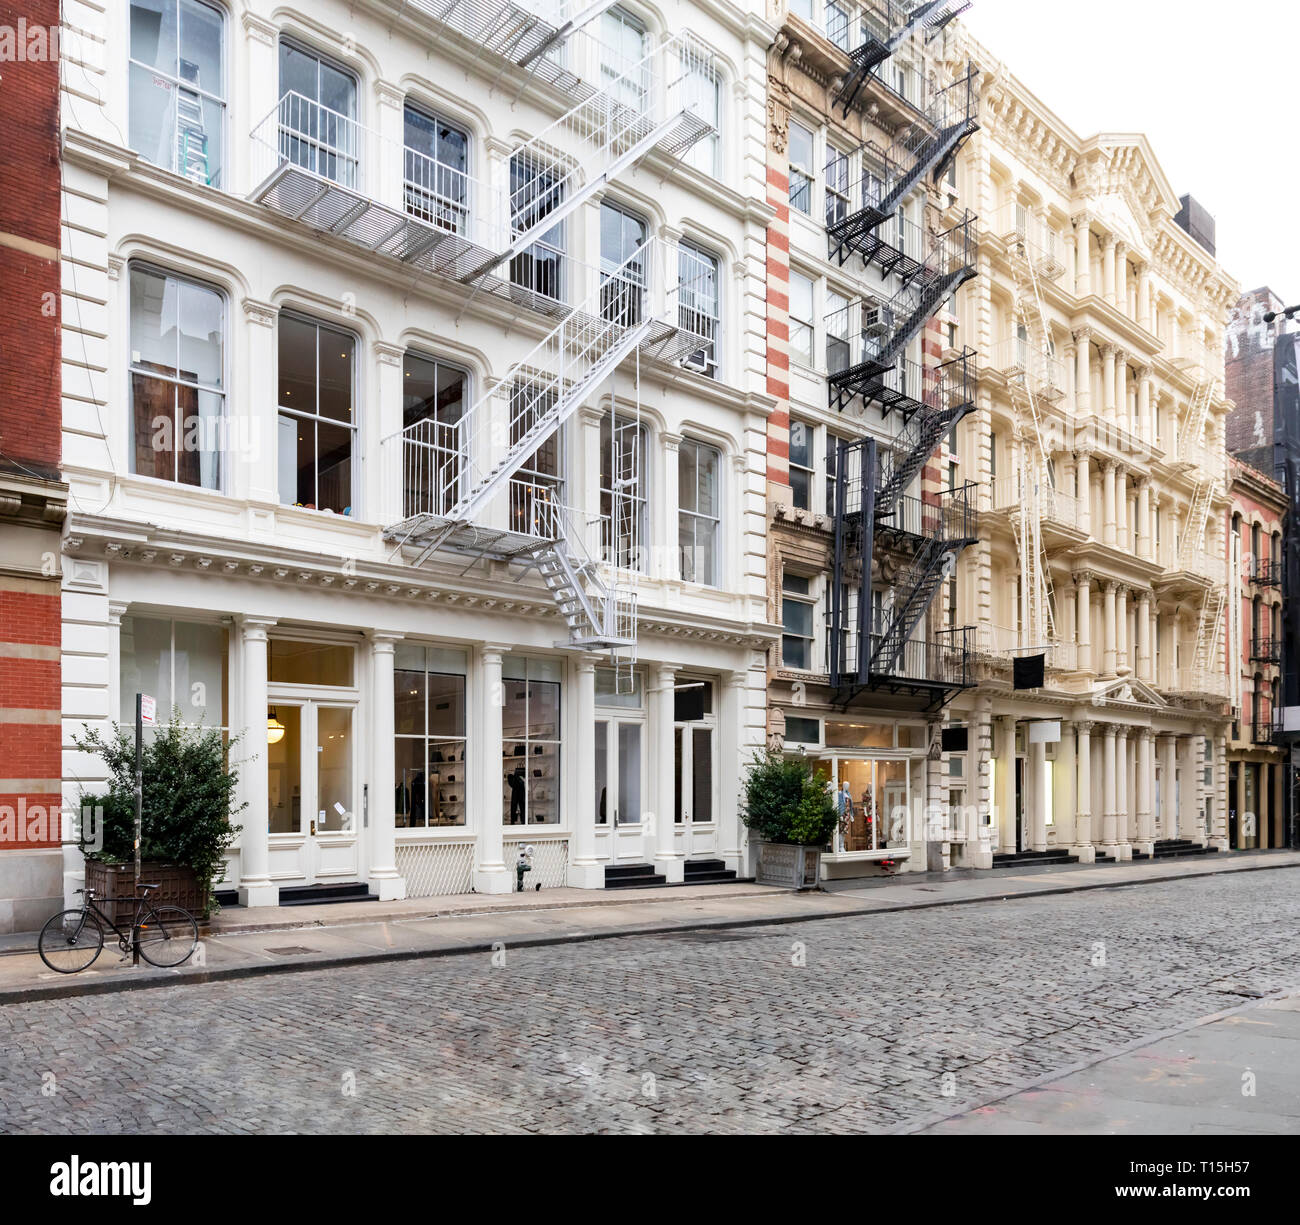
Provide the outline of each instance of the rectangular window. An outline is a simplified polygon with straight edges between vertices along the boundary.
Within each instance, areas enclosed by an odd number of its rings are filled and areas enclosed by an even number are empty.
[[[679,446],[679,545],[681,576],[685,581],[714,586],[718,585],[719,575],[718,549],[720,526],[720,506],[719,489],[721,454],[718,450],[687,438]]]
[[[705,343],[685,361],[684,365],[711,378],[717,378],[720,329],[719,260],[686,242],[679,245],[678,327],[701,338]]]
[[[287,161],[321,177],[351,188],[359,185],[359,134],[356,122],[356,82],[352,76],[304,47],[282,40],[279,49],[280,102],[279,111],[280,155]]]
[[[564,427],[560,426],[542,439],[510,480],[509,523],[511,530],[534,536],[555,537],[563,531],[562,509],[564,498],[564,480],[562,468]],[[523,441],[554,404],[556,391],[553,382],[533,382],[519,376],[512,387],[510,402],[510,443],[512,447]]]
[[[845,371],[851,363],[850,330],[850,302],[846,297],[828,288],[826,296],[826,310],[824,315],[826,356],[826,370],[829,375]]]
[[[845,220],[849,212],[849,155],[828,144],[825,173],[825,199],[826,223],[828,227]]]
[[[640,217],[610,202],[602,202],[600,215],[601,253],[601,315],[605,320],[627,328],[637,326],[643,316],[647,274],[645,257],[643,251],[647,238],[647,225]]]
[[[469,138],[464,131],[407,104],[404,111],[404,201],[407,214],[438,227],[460,235],[467,230],[469,202],[468,159]]]
[[[223,188],[224,132],[224,18],[220,9],[196,0],[130,0],[129,123],[131,147],[151,163],[208,186]]]
[[[155,697],[158,725],[169,722],[174,712],[183,725],[226,729],[228,682],[228,636],[225,627],[216,625],[129,615],[122,617],[120,631],[120,720],[124,728],[134,727],[136,693]]]
[[[711,130],[696,141],[683,157],[685,162],[703,173],[715,177],[719,174],[721,107],[721,83],[716,73],[694,52],[685,49],[682,56],[683,88],[683,103],[696,117],[709,125]]]
[[[831,515],[836,514],[836,484],[841,462],[841,448],[848,445],[846,440],[834,435],[828,431],[826,439],[826,480],[824,513]]]
[[[608,416],[601,420],[601,538],[603,560],[623,568],[644,572],[648,548],[648,527],[646,479],[647,430],[633,419],[618,417],[612,425]]]
[[[267,650],[268,679],[271,684],[307,684],[340,687],[354,687],[354,647],[343,644],[328,644],[280,638],[270,638]]]
[[[531,153],[518,153],[511,158],[510,177],[512,238],[532,232],[561,205],[565,197],[566,177],[561,171],[543,162]],[[548,298],[560,300],[564,297],[564,258],[566,246],[566,222],[562,219],[537,234],[536,240],[510,261],[511,283]]]
[[[561,751],[561,664],[553,660],[511,658],[503,665],[503,781],[502,788],[503,820],[510,824],[558,824]]]
[[[789,202],[791,207],[809,215],[812,211],[812,189],[815,163],[814,152],[814,137],[812,132],[797,122],[790,121],[788,135],[789,167]]]
[[[785,743],[806,744],[818,744],[820,740],[821,728],[819,719],[800,717],[787,715],[785,723]]]
[[[789,447],[789,469],[793,504],[797,509],[810,510],[814,477],[814,445],[815,427],[800,421],[792,421],[790,426]]]
[[[397,828],[421,828],[463,826],[466,822],[466,672],[464,652],[402,643],[396,649],[394,677],[394,716],[396,783],[394,809]]]
[[[786,573],[782,579],[782,622],[783,626],[782,647],[782,664],[788,668],[807,670],[813,666],[815,601],[810,598],[810,579]]]
[[[132,470],[140,475],[212,489],[221,488],[225,424],[224,361],[225,299],[217,290],[133,263],[130,269],[130,369],[132,408]]]
[[[446,514],[460,496],[466,446],[460,423],[466,410],[469,379],[466,371],[408,350],[403,359],[403,424],[405,435],[404,485],[405,515],[428,513]]]
[[[651,86],[650,65],[644,62],[649,51],[647,34],[641,22],[625,9],[614,7],[601,14],[599,41],[601,84],[609,90],[615,101],[638,112],[646,110],[646,96]]]
[[[812,280],[792,270],[790,274],[789,341],[792,356],[799,358],[807,365],[811,365],[813,360],[814,328],[815,309],[814,304],[814,284]]]
[[[281,502],[346,515],[353,514],[352,491],[356,414],[354,399],[355,337],[344,331],[300,317],[283,314],[278,325],[279,381],[278,475]]]

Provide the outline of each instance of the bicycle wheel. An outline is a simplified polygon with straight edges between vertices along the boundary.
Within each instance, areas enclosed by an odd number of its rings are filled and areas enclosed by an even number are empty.
[[[198,926],[192,915],[181,907],[162,906],[152,909],[143,916],[138,935],[140,955],[155,967],[170,968],[181,965],[193,954],[198,942]]]
[[[103,931],[96,915],[88,910],[70,909],[54,916],[43,926],[38,943],[39,956],[48,967],[58,973],[72,974],[88,968],[98,957],[104,945]]]

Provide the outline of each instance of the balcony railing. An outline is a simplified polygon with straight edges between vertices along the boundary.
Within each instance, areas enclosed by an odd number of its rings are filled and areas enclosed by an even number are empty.
[[[1252,662],[1258,662],[1276,664],[1281,663],[1282,645],[1280,640],[1271,636],[1252,636],[1250,652],[1250,658]]]
[[[1250,572],[1250,581],[1262,586],[1271,587],[1280,587],[1282,582],[1282,566],[1280,561],[1255,557],[1252,562]]]
[[[971,643],[973,631],[970,626],[929,632],[928,638],[914,638],[903,644],[887,671],[872,670],[873,682],[887,685],[890,680],[944,688],[965,688],[974,684]],[[883,634],[872,633],[870,637],[871,658],[876,658]]]
[[[1261,720],[1252,723],[1252,742],[1258,745],[1270,745],[1282,743],[1281,726],[1270,716],[1266,716]]]
[[[1080,522],[1080,502],[1077,497],[1067,494],[1044,482],[1039,487],[1040,518],[1043,522],[1078,531]],[[1016,512],[1023,508],[1024,500],[1022,483],[1019,477],[1011,476],[998,479],[991,483],[991,502],[993,512],[1006,511]]]
[[[1061,360],[1038,351],[1026,339],[1012,338],[994,345],[988,352],[987,362],[992,369],[1000,371],[1007,380],[1022,387],[1038,398],[1054,402],[1065,396],[1067,385],[1066,367]]]
[[[892,513],[877,512],[876,526],[878,531],[892,530],[923,538],[953,543],[974,541],[978,536],[978,514],[973,493],[977,486],[970,484],[923,498],[909,495],[898,498]]]
[[[1021,655],[1044,654],[1046,669],[1070,672],[1077,669],[1078,650],[1077,644],[1057,639],[1039,643],[1025,641],[1025,635],[1018,628],[995,625],[982,625],[977,628],[976,645],[978,653],[989,658],[1009,660]]]
[[[1227,696],[1228,689],[1226,673],[1217,670],[1193,668],[1168,669],[1165,674],[1163,688],[1172,693],[1186,696],[1223,698]]]
[[[1193,550],[1180,559],[1171,546],[1166,546],[1161,550],[1160,563],[1167,573],[1166,577],[1182,574],[1217,585],[1226,581],[1226,562],[1223,557],[1204,550]]]

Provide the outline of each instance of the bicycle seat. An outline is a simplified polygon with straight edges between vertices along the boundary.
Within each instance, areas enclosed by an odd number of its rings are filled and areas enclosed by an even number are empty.
[[[89,897],[93,898],[96,892],[92,889],[80,888],[73,891],[77,894],[84,894]]]
[[[161,884],[146,884],[142,883],[137,887],[146,891],[159,889]]]

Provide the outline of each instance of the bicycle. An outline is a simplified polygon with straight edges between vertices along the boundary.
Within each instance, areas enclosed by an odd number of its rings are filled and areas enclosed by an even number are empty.
[[[81,889],[75,891],[83,895],[82,908],[66,910],[52,917],[43,927],[38,942],[38,951],[43,962],[54,972],[70,974],[86,969],[98,958],[105,942],[104,923],[116,934],[124,960],[137,950],[149,964],[159,968],[176,968],[192,956],[198,944],[198,925],[192,914],[183,908],[172,905],[153,907],[147,893],[158,888],[158,884],[140,884],[132,924],[124,931],[96,905],[93,890]]]

